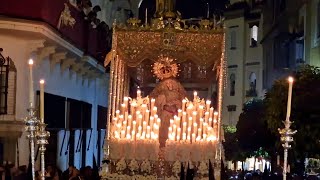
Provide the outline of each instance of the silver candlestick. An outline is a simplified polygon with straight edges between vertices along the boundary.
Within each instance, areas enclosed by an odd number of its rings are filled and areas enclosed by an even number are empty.
[[[279,128],[278,130],[281,136],[281,138],[280,138],[283,143],[282,145],[284,149],[284,156],[283,173],[283,180],[286,180],[287,168],[288,148],[289,150],[291,147],[290,143],[293,142],[293,136],[297,131],[298,130],[294,130],[290,129],[290,127],[292,123],[289,119],[290,118],[285,118],[287,119],[283,122],[285,126],[285,128],[281,129]]]
[[[41,180],[45,180],[45,156],[46,146],[48,143],[48,139],[50,136],[50,132],[46,131],[45,129],[47,125],[45,123],[41,122],[40,122],[38,126],[39,126],[39,130],[37,132],[37,144],[41,147],[39,147],[41,162]]]
[[[27,136],[29,140],[30,148],[31,163],[32,175],[32,179],[34,180],[35,178],[35,143],[36,133],[38,130],[38,125],[39,121],[35,115],[35,109],[31,107],[31,108],[28,109],[28,117],[26,117],[25,121],[26,127],[25,127],[27,132],[29,133]]]

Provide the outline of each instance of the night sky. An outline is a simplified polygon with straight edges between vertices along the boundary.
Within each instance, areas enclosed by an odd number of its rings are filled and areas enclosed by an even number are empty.
[[[213,13],[213,12],[220,13],[224,10],[225,4],[229,1],[227,0],[176,0],[176,10],[177,10],[182,14],[182,18],[195,18],[206,17],[207,15],[207,3],[209,3],[210,11],[210,17],[212,17]],[[144,0],[141,5],[140,8],[140,19],[144,19],[145,13],[145,9],[148,8],[148,16],[151,17],[154,15],[155,9],[155,0]]]

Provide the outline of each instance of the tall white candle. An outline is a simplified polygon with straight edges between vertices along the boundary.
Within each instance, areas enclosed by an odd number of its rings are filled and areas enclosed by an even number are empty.
[[[293,81],[294,81],[292,77],[289,77],[288,80],[289,84],[288,95],[287,110],[286,120],[289,120],[291,112],[291,107],[292,93]]]
[[[41,80],[40,81],[40,119],[41,123],[44,123],[44,85],[45,81],[43,79]]]
[[[147,25],[148,21],[148,9],[146,7],[145,14],[145,25]]]
[[[32,59],[31,58],[28,62],[29,66],[29,102],[30,108],[33,108],[34,106],[34,92],[33,87],[34,89],[33,84],[33,65],[34,63]]]
[[[139,90],[137,90],[137,98],[141,98],[141,91]]]
[[[195,90],[194,95],[194,102],[197,98],[197,92]]]

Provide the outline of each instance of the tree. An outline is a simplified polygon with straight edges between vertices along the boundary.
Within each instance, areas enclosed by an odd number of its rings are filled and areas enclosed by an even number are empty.
[[[267,127],[267,123],[265,120],[265,108],[263,100],[257,99],[253,99],[244,104],[243,111],[239,116],[239,120],[237,124],[237,131],[236,135],[239,142],[240,147],[244,150],[251,156],[258,154],[255,152],[261,152],[261,148],[265,150],[270,149],[273,145],[275,139],[270,132]]]
[[[293,74],[295,81],[294,80],[292,99],[292,108],[290,120],[294,122],[291,127],[299,132],[295,133],[292,150],[291,148],[294,160],[303,163],[305,157],[312,157],[319,158],[320,148],[319,140],[320,134],[320,106],[319,102],[320,94],[320,71],[319,67],[305,66],[299,69]],[[265,101],[266,109],[266,118],[268,127],[273,133],[278,135],[277,142],[278,147],[280,147],[278,128],[283,128],[284,126],[282,122],[285,120],[287,103],[288,85],[288,80],[284,78],[276,81],[266,95]]]
[[[236,165],[236,162],[239,161],[244,162],[247,156],[244,151],[241,150],[236,135],[236,128],[231,126],[223,126],[224,132],[224,142],[223,142],[225,158],[226,160],[231,161]]]

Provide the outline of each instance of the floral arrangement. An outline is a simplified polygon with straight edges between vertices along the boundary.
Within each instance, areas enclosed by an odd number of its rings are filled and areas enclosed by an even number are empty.
[[[151,171],[151,165],[149,161],[148,160],[144,160],[141,165],[141,171],[143,172],[150,173]]]
[[[205,161],[201,161],[199,166],[198,169],[199,174],[204,175],[208,174],[208,167]]]
[[[177,174],[181,172],[181,163],[179,161],[175,161],[174,165],[173,163],[172,172],[175,174]]]
[[[116,169],[117,171],[121,171],[125,170],[127,166],[124,158],[120,158],[122,159],[116,164]]]
[[[132,171],[137,171],[139,169],[139,165],[137,161],[134,159],[132,159],[129,164],[129,169]]]

